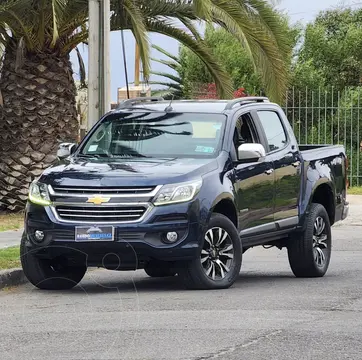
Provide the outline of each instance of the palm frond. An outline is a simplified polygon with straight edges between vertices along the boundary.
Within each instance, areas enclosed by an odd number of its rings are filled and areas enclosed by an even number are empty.
[[[288,77],[286,60],[287,56],[274,39],[279,34],[273,34],[263,23],[258,16],[258,9],[250,10],[252,0],[238,0],[227,2],[220,0],[215,0],[214,3],[217,4],[213,9],[213,20],[235,36],[250,54],[256,69],[260,74],[268,94],[274,101],[280,101],[284,95]],[[283,42],[283,35],[280,35],[280,41]],[[249,7],[244,4],[249,4]]]
[[[86,82],[86,70],[84,62],[81,54],[77,46],[76,48],[75,48],[79,65],[80,86],[81,88],[85,88],[87,87]]]
[[[159,85],[164,86],[169,88],[178,90],[182,90],[182,89],[181,85],[171,82],[155,81],[149,81],[149,84],[154,85]]]
[[[276,12],[272,5],[269,4],[262,0],[249,0],[251,6],[244,5],[245,9],[249,12],[253,19],[259,21],[262,27],[266,29],[268,33],[278,45],[279,50],[283,55],[287,55],[291,50],[291,46],[289,37],[284,25],[280,14]],[[246,2],[242,0],[238,0],[242,3]]]
[[[203,18],[208,21],[211,20],[212,14],[212,0],[193,0],[193,5],[195,9],[195,12],[198,17]]]
[[[191,20],[198,20],[199,18],[195,13],[195,9],[191,2],[179,0],[175,1],[156,0],[152,0],[142,1],[142,0],[138,2],[142,12],[147,19],[152,20],[158,20],[166,18],[173,18],[178,19],[182,17],[187,18]]]
[[[10,39],[10,36],[7,31],[3,26],[0,26],[0,43],[1,45],[5,45]]]
[[[46,16],[45,12],[46,8],[46,0],[40,0],[39,5],[39,18],[38,37],[39,41],[41,45],[42,47],[45,41],[45,20]]]
[[[0,27],[6,31],[11,30],[12,38],[16,38],[19,39],[23,37],[26,44],[27,48],[32,49],[35,47],[34,39],[31,35],[32,28],[24,20],[25,10],[28,4],[27,0],[8,0],[7,2],[0,5]]]
[[[138,8],[133,0],[124,0],[124,7],[130,19],[132,26],[132,31],[139,47],[140,55],[142,63],[143,75],[147,81],[150,70],[150,49],[147,31],[144,17],[140,9]]]
[[[88,4],[89,0],[68,0],[63,12],[63,16],[60,22],[59,27],[59,34],[70,34],[74,32],[78,27],[83,27],[86,23],[88,19]]]
[[[176,99],[185,98],[185,89],[182,76],[180,75],[181,67],[181,63],[179,58],[157,45],[152,45],[152,47],[165,56],[167,56],[172,61],[157,59],[151,59],[154,61],[161,64],[165,65],[175,72],[175,74],[165,72],[155,71],[151,71],[151,74],[154,75],[159,76],[166,79],[171,80],[171,82],[166,82],[162,80],[155,80],[149,83],[155,85],[159,85],[168,87],[168,90],[161,89],[156,93],[166,98],[172,98]]]
[[[185,17],[180,17],[178,20],[188,29],[195,38],[196,39],[201,39],[201,36],[198,29],[196,28],[194,24],[194,20],[191,20]]]
[[[68,0],[51,0],[52,10],[53,29],[52,34],[52,40],[51,45],[53,48],[56,44],[59,38],[59,26],[61,25],[62,19],[64,22],[64,12],[68,3]]]
[[[180,66],[180,64],[173,62],[175,61],[164,60],[166,59],[161,59],[151,58],[152,61],[156,62],[171,68],[176,71]]]
[[[158,89],[153,91],[152,95],[156,97],[171,98],[178,98],[182,97],[182,94],[180,94],[176,91],[171,89]]]
[[[202,41],[197,41],[183,30],[177,28],[171,23],[167,21],[160,21],[156,20],[152,21],[148,20],[147,24],[149,32],[157,32],[173,38],[177,40],[182,44],[189,48],[193,52],[203,61],[213,77],[220,97],[223,98],[230,98],[233,92],[231,80],[227,73],[222,68],[220,64],[216,61],[211,52]]]
[[[84,32],[84,29],[77,33],[75,33],[71,36],[66,38],[66,40],[60,50],[60,53],[64,54],[68,53],[73,50],[80,44],[86,42],[88,38],[88,31],[87,28]]]
[[[24,38],[22,37],[19,41],[17,47],[15,65],[15,72],[17,72],[23,67],[25,60],[24,53],[25,55],[25,49]]]
[[[167,78],[170,79],[170,80],[180,84],[182,81],[182,80],[179,76],[164,72],[152,71],[151,70],[151,74],[154,75]]]
[[[161,47],[157,45],[153,44],[152,43],[152,48],[156,50],[169,58],[175,61],[175,62],[179,62],[179,61],[178,57],[170,53]]]

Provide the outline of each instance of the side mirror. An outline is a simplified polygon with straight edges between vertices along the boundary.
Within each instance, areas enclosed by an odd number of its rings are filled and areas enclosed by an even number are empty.
[[[73,154],[76,148],[77,144],[73,143],[61,143],[59,146],[57,153],[57,155],[59,159],[63,159]]]
[[[262,158],[266,156],[266,153],[263,145],[254,143],[247,143],[240,145],[238,148],[238,160],[244,162],[256,162],[260,160]]]

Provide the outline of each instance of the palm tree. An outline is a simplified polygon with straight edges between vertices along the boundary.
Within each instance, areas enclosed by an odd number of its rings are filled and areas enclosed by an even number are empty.
[[[5,48],[0,69],[0,118],[0,203],[11,211],[24,207],[30,182],[55,160],[55,151],[59,142],[77,140],[78,130],[75,97],[76,92],[69,55],[80,43],[87,41],[88,0],[2,0],[0,6],[0,44]],[[226,28],[252,53],[256,68],[261,69],[269,95],[277,99],[284,93],[287,71],[284,62],[290,51],[288,40],[275,12],[265,0],[112,0],[111,30],[128,29],[132,31],[139,46],[144,75],[148,77],[150,70],[148,32],[156,32],[172,37],[190,49],[202,59],[214,78],[220,97],[229,97],[232,93],[231,81],[215,59],[201,38],[194,22],[200,20],[211,22]],[[175,20],[182,24],[184,28],[179,27]]]
[[[64,140],[76,141],[78,134],[78,126],[75,97],[76,91],[69,54],[79,43],[87,40],[87,32],[84,28],[87,18],[87,0],[74,0],[70,1],[58,0],[49,1],[45,0],[32,1],[18,0],[4,0],[0,6],[0,41],[5,49],[1,71],[0,90],[3,100],[3,106],[0,110],[0,151],[1,155],[0,166],[0,201],[10,210],[17,210],[22,208],[27,197],[28,186],[32,180],[41,174],[44,169],[55,160],[55,154],[58,143]]]

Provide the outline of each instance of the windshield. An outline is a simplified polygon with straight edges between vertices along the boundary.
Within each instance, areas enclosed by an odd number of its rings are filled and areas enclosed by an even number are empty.
[[[128,113],[111,115],[96,129],[82,148],[80,154],[85,156],[104,157],[195,157],[216,157],[220,150],[222,137],[224,131],[226,116],[219,114],[177,113],[146,113]]]

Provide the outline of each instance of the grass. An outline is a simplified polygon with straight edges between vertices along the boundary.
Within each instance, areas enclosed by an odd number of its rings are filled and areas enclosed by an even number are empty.
[[[362,187],[352,187],[348,189],[348,194],[351,195],[362,195]]]
[[[24,219],[24,215],[23,213],[5,214],[1,214],[0,212],[0,231],[15,230],[21,229],[23,226]]]
[[[17,247],[13,247],[2,249],[0,249],[0,270],[15,268],[17,268],[21,267],[20,260],[20,249],[18,245]]]

